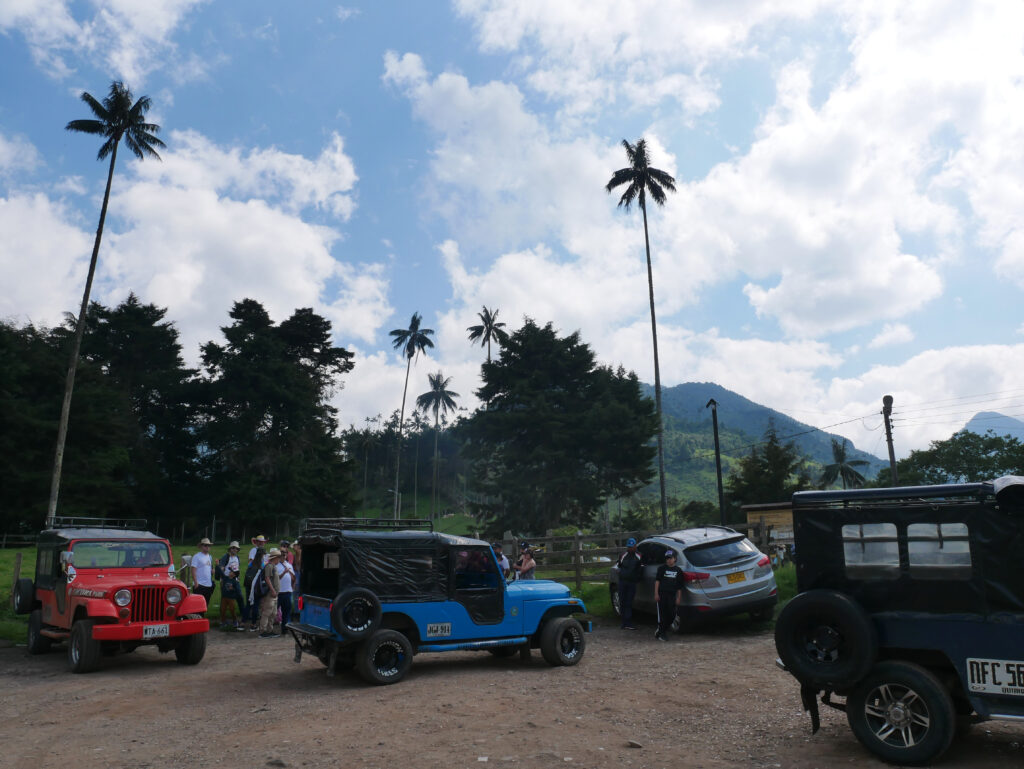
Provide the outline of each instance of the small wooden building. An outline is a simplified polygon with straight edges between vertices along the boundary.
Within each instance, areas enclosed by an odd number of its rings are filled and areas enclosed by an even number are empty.
[[[748,525],[762,523],[770,527],[769,536],[769,543],[782,546],[793,544],[793,524],[792,503],[788,501],[775,503],[751,504],[741,506],[741,510],[744,514]]]

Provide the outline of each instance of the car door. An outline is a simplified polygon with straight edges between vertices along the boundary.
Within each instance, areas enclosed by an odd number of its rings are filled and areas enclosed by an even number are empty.
[[[654,594],[654,583],[658,568],[664,561],[665,545],[650,541],[641,543],[637,549],[641,557],[642,571],[642,580],[638,583],[634,605],[649,612],[655,611],[656,600]]]
[[[500,623],[504,617],[505,582],[498,569],[497,563],[489,546],[469,546],[461,545],[454,548],[452,554],[453,583],[455,601],[463,605],[474,625],[494,625]]]

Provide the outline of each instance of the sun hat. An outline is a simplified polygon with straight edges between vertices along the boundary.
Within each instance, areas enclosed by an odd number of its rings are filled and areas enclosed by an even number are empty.
[[[282,547],[289,547],[291,543],[290,542],[290,541],[286,539],[282,539],[284,540],[281,540],[280,545]]]
[[[212,545],[212,543],[208,538],[204,537],[198,543],[198,545]]]
[[[627,539],[626,544],[627,547],[633,547],[637,545],[637,542],[635,538],[631,537]]]
[[[266,543],[268,541],[266,537],[262,534],[252,538],[251,542],[254,544],[262,543]]]
[[[267,553],[267,559],[278,557],[282,555],[281,551],[277,548],[271,548]]]
[[[238,541],[232,541],[229,545],[229,549],[233,548],[236,549],[240,549],[240,545]]]
[[[667,558],[676,558],[677,556],[674,550],[667,550],[665,556]]]

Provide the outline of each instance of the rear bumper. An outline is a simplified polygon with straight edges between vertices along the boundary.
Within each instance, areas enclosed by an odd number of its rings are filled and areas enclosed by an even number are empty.
[[[136,623],[123,625],[119,624],[98,624],[93,627],[93,639],[101,641],[122,641],[157,642],[163,638],[172,638],[208,632],[210,622],[206,619],[189,619],[187,620],[175,620],[168,623]],[[167,624],[168,628],[168,635],[155,638],[144,639],[144,628],[149,626]]]
[[[678,612],[679,616],[689,620],[695,620],[717,618],[752,612],[773,607],[779,602],[776,594],[765,598],[721,606],[695,605],[680,605]]]

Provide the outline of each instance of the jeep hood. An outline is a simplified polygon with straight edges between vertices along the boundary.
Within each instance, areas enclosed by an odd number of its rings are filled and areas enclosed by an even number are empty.
[[[551,580],[518,580],[508,585],[508,593],[520,593],[525,600],[554,599],[568,599],[570,595],[569,587]]]

